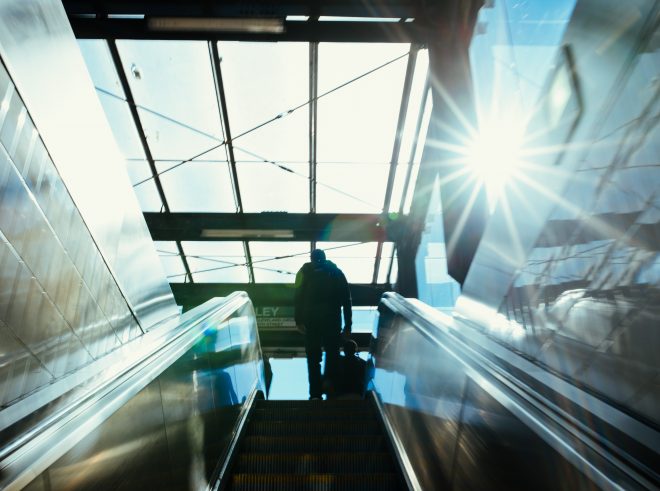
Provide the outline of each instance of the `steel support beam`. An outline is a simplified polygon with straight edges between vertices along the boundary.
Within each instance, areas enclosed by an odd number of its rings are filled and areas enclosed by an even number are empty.
[[[310,213],[316,213],[316,199],[317,179],[316,175],[317,167],[317,117],[318,77],[318,43],[309,43],[309,98],[310,102],[309,107],[309,182],[310,204]]]
[[[210,2],[206,0],[63,0],[63,4],[68,14],[106,14],[123,15],[217,17],[251,17],[284,18],[289,15],[308,16],[322,16],[400,17],[421,18],[423,14],[428,13],[431,2],[416,0],[371,0],[367,2],[357,2],[353,0],[334,0],[330,2],[320,2],[316,0],[288,0],[284,2],[274,2],[270,0],[255,0],[248,2],[244,0],[224,0],[220,2]]]
[[[485,191],[469,173],[461,173],[464,156],[447,148],[464,146],[476,128],[476,113],[468,50],[478,10],[482,4],[479,0],[468,2],[454,2],[437,27],[437,35],[428,43],[431,90],[433,105],[426,141],[412,202],[407,231],[398,245],[399,273],[399,283],[405,290],[404,295],[417,295],[414,274],[415,258],[424,228],[434,184],[439,178],[449,274],[460,283],[464,281],[485,228],[488,212]],[[444,142],[443,149],[427,142]]]
[[[404,131],[410,96],[415,71],[417,55],[419,48],[417,45],[412,45],[409,53],[404,81],[395,137],[392,153],[388,178],[386,186],[383,208],[383,214],[387,215],[390,209],[392,193],[398,164],[402,139]],[[375,262],[372,283],[377,283],[378,274],[380,266],[383,242],[378,242],[376,259]]]
[[[235,157],[234,152],[230,125],[221,68],[221,61],[217,45],[217,41],[208,41],[209,52],[216,92],[216,99],[221,116],[224,140],[226,141],[225,148],[227,155],[232,185],[237,211],[243,213],[243,206]],[[244,240],[243,246],[248,266],[249,281],[254,283],[254,272],[249,244]]]
[[[199,305],[212,298],[226,296],[235,291],[246,291],[256,306],[294,306],[294,284],[270,284],[204,283],[171,283],[176,302],[187,310],[192,307]],[[378,306],[382,294],[389,290],[389,285],[353,284],[349,284],[353,306]]]
[[[214,241],[227,240],[321,241],[347,241],[366,242],[390,240],[389,223],[379,214],[313,214],[303,213],[299,214],[275,212],[269,213],[143,213],[153,240],[172,240],[191,241],[210,240]]]
[[[107,43],[110,51],[114,66],[116,72],[120,81],[133,121],[135,127],[146,159],[150,168],[164,211],[169,214],[170,209],[157,170],[154,159],[151,153],[134,98],[129,83],[122,65],[121,58],[117,48],[115,40],[109,40]],[[186,257],[182,248],[180,240],[175,239],[177,249],[183,263],[187,278],[189,282],[193,282],[192,275]]]
[[[76,38],[82,39],[96,39],[100,38],[115,39],[191,40],[289,42],[321,42],[418,43],[423,44],[433,37],[433,30],[423,26],[416,22],[397,23],[387,22],[319,22],[315,21],[299,22],[284,22],[283,32],[278,34],[189,30],[151,30],[146,19],[93,18],[68,16]]]

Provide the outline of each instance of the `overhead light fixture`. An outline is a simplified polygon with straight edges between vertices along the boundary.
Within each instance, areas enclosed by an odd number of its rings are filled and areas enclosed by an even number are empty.
[[[201,238],[231,238],[235,239],[258,238],[285,239],[289,239],[294,238],[294,234],[293,230],[281,229],[203,229],[201,233]]]
[[[269,18],[205,18],[183,17],[154,17],[148,19],[148,28],[155,31],[205,31],[259,33],[267,33],[278,34],[284,32],[284,24],[281,19]]]
[[[317,19],[321,22],[389,22],[393,23],[400,22],[402,18],[396,17],[363,17],[341,16],[321,16]]]

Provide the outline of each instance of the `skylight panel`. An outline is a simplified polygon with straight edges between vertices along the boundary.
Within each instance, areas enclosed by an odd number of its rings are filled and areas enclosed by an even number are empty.
[[[414,161],[414,154],[412,154],[415,134],[419,114],[423,109],[421,106],[424,99],[424,90],[426,86],[428,71],[428,51],[425,49],[418,51],[415,68],[402,136],[400,149],[393,187],[389,211],[392,212],[398,212],[402,207],[402,199],[404,199],[406,180],[411,162]]]
[[[394,250],[394,243],[390,242],[385,242],[383,244],[377,279],[377,283],[382,284],[387,283],[387,274],[389,270]]]
[[[319,48],[319,65],[318,92],[319,96],[348,82],[348,84],[318,99],[318,143],[317,162],[369,162],[388,163],[391,158],[407,60],[408,44],[320,43]],[[364,74],[375,69],[372,73]]]
[[[265,159],[284,163],[295,162],[307,162],[309,158],[308,139],[308,120],[309,76],[308,45],[304,43],[269,43],[221,42],[217,46],[222,59],[221,68],[227,102],[229,119],[234,145],[261,156]],[[287,111],[297,108],[292,114]],[[265,122],[278,118],[262,126]]]
[[[128,160],[126,164],[130,180],[134,187],[135,192],[143,212],[158,212],[162,211],[162,203],[154,180],[149,178],[153,175],[147,161],[139,159],[137,160]],[[142,183],[136,186],[136,183]]]
[[[219,112],[207,43],[199,41],[116,41],[125,73],[130,85],[153,157],[157,160],[178,159],[188,159],[223,141]]]
[[[237,163],[237,167],[244,212],[280,211],[304,213],[309,212],[309,167],[308,163],[300,164],[291,163],[276,165],[253,160],[239,161]],[[235,153],[237,160],[245,155],[246,159],[250,157],[236,149]],[[283,170],[283,166],[289,170]]]
[[[195,283],[248,283],[249,277],[243,243],[239,241],[183,241],[181,244],[194,279]]]
[[[389,163],[358,164],[354,163],[318,163],[317,168],[317,212],[322,213],[380,213],[382,209],[389,170]]]
[[[101,40],[80,40],[79,45],[97,94],[122,154],[126,159],[145,159],[142,146],[129,109],[106,42]]]
[[[253,241],[249,243],[255,280],[258,283],[294,283],[296,274],[303,264],[309,261],[310,247],[310,242],[279,242]]]
[[[154,241],[155,247],[167,278],[170,283],[183,283],[186,278],[186,272],[177,247],[175,241]]]
[[[317,247],[324,250],[327,258],[336,264],[344,273],[349,283],[372,283],[377,247],[377,242],[360,243],[342,242],[318,242]]]
[[[159,175],[171,212],[235,212],[236,210],[228,164],[224,162],[189,162]],[[159,173],[174,167],[169,163],[157,163],[157,169]]]
[[[112,60],[106,41],[98,40],[79,40],[78,44],[95,87],[118,97],[125,100],[125,95],[123,91]]]

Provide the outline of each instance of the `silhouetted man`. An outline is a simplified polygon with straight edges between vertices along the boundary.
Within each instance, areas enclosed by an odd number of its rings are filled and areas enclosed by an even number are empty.
[[[310,390],[310,399],[320,399],[322,394],[321,362],[322,350],[326,352],[325,375],[332,379],[337,369],[341,339],[341,319],[343,306],[344,328],[344,335],[350,335],[352,324],[352,313],[350,292],[346,278],[340,269],[332,262],[326,259],[324,251],[316,248],[311,254],[311,262],[304,264],[296,276],[295,309],[295,322],[304,332]]]

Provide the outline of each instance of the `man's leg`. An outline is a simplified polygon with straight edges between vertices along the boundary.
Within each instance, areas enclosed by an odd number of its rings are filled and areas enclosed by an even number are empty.
[[[324,377],[330,380],[335,389],[338,382],[339,354],[341,339],[339,333],[332,332],[324,334],[323,343],[326,355],[324,371]]]
[[[307,358],[309,385],[310,395],[310,399],[315,398],[321,398],[322,392],[321,367],[320,368],[322,351],[320,340],[310,337],[308,332],[305,343],[306,354]]]

